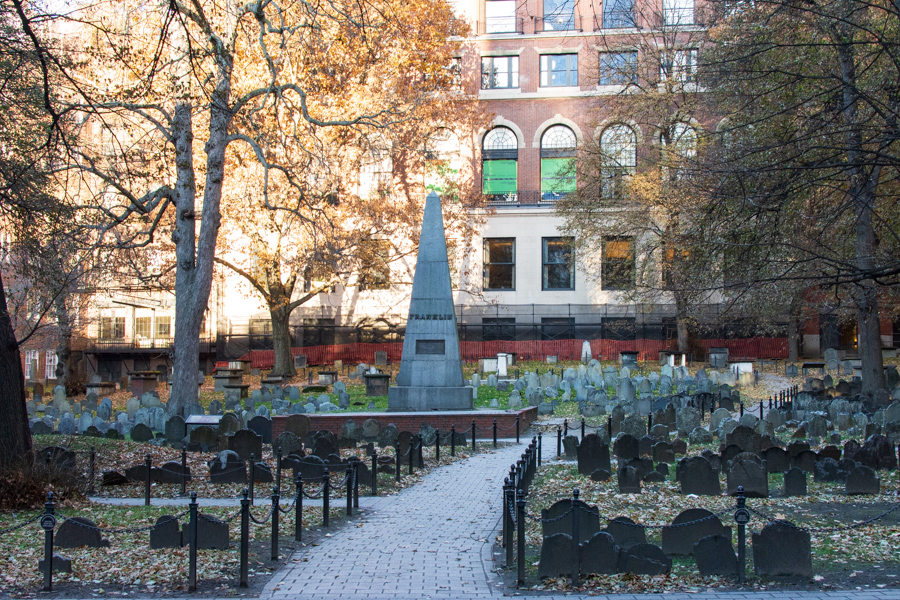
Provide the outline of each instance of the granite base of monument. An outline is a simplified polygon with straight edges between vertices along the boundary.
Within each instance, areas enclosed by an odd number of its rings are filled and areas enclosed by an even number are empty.
[[[388,412],[413,411],[452,410],[474,410],[473,390],[472,386],[458,387],[431,387],[409,386],[395,386],[388,389]]]

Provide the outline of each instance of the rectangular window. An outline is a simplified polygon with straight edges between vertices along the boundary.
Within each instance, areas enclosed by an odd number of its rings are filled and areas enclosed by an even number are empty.
[[[578,86],[578,67],[577,54],[551,54],[540,56],[540,87],[553,87],[574,86]]]
[[[544,0],[544,13],[542,21],[544,31],[558,31],[575,29],[575,4],[574,0]]]
[[[635,27],[634,0],[607,0],[603,5],[603,29]]]
[[[34,376],[34,363],[39,361],[39,351],[35,350],[25,350],[25,360],[24,377],[27,379],[32,379]]]
[[[158,316],[156,319],[156,338],[170,338],[172,334],[171,323],[171,316]]]
[[[691,25],[694,23],[694,0],[663,0],[663,12],[664,22],[666,26]]]
[[[574,317],[546,317],[541,319],[541,339],[546,340],[574,339],[575,335],[574,331],[575,327],[575,321]]]
[[[603,290],[622,290],[631,289],[634,285],[634,279],[635,275],[633,242],[632,238],[622,237],[614,237],[603,240],[602,245],[601,282]]]
[[[483,290],[515,290],[515,238],[484,238]]]
[[[575,290],[574,250],[572,238],[568,237],[542,238],[542,290]]]
[[[515,88],[519,87],[519,56],[500,56],[498,57],[482,57],[482,78],[481,89],[494,89]]]
[[[46,351],[45,360],[45,379],[56,379],[56,370],[58,363],[58,357],[55,351]]]
[[[496,195],[515,194],[517,190],[517,161],[513,159],[493,159],[483,161],[483,193],[486,195]]]
[[[135,317],[135,334],[137,338],[152,338],[152,317]]]
[[[485,341],[508,340],[516,340],[515,318],[501,317],[490,318],[486,317],[482,319],[483,330],[481,338]]]
[[[541,158],[541,184],[542,200],[549,201],[555,201],[568,194],[576,191],[575,158]]]
[[[621,318],[602,318],[601,333],[603,339],[622,341],[630,341],[636,339],[636,319],[623,317]]]
[[[660,66],[660,80],[665,81],[670,76],[680,83],[692,83],[696,81],[696,75],[698,59],[698,53],[697,49],[676,50],[668,57],[664,56]]]
[[[516,32],[516,0],[489,0],[485,2],[485,33],[511,33]]]
[[[600,85],[616,85],[637,84],[637,51],[618,51],[616,52],[601,52],[599,56],[600,73],[599,82]]]
[[[100,339],[107,340],[124,339],[125,335],[125,317],[101,317]]]

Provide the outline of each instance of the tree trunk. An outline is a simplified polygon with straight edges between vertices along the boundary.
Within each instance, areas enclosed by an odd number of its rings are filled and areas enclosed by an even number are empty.
[[[880,333],[880,321],[878,308],[877,291],[870,286],[863,286],[857,295],[858,339],[858,352],[861,360],[862,370],[862,386],[861,390],[863,394],[872,394],[877,390],[885,387],[883,369],[882,344]]]
[[[289,323],[290,315],[289,301],[278,302],[275,308],[276,303],[270,303],[270,313],[272,326],[274,347],[274,365],[270,375],[293,377],[296,373],[291,352],[291,340]]]
[[[796,362],[799,360],[800,322],[799,315],[792,311],[789,318],[787,335],[788,337],[788,353],[789,351],[788,361],[792,362]]]
[[[57,384],[67,388],[67,393],[74,393],[75,389],[70,391],[67,387],[73,367],[71,363],[71,344],[72,330],[67,301],[68,297],[66,293],[60,292],[54,300],[57,328],[57,352],[58,362],[55,373]]]
[[[674,295],[677,315],[676,320],[677,336],[678,352],[686,354],[690,351],[689,347],[690,343],[689,326],[689,321],[687,313],[687,303],[681,295],[677,291]]]
[[[19,348],[8,311],[1,273],[0,274],[0,412],[3,416],[0,420],[0,468],[10,467],[30,459],[33,451],[32,440],[27,417],[24,375],[22,369]]]

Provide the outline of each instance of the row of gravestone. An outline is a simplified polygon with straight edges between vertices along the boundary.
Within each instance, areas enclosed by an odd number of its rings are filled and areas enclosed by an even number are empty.
[[[65,518],[55,533],[54,540],[55,547],[65,549],[85,547],[103,548],[110,547],[110,542],[102,536],[103,531],[92,520],[82,517]],[[150,545],[151,549],[178,548],[188,544],[188,523],[181,528],[178,518],[170,515],[163,515],[158,518],[150,532]],[[199,513],[197,522],[198,540],[197,549],[227,550],[229,546],[229,524],[215,517]]]
[[[723,525],[718,517],[706,509],[695,508],[682,511],[668,527],[662,528],[661,547],[647,542],[645,528],[626,517],[618,517],[609,521],[604,529],[600,530],[599,513],[581,500],[565,499],[541,511],[542,531],[541,555],[538,573],[540,578],[572,576],[577,569],[579,575],[626,573],[662,576],[671,570],[672,556],[693,556],[701,576],[734,576],[738,570],[738,561],[732,543],[731,529]],[[787,523],[778,521],[767,525],[752,537],[755,570],[759,575],[812,577],[810,533]]]

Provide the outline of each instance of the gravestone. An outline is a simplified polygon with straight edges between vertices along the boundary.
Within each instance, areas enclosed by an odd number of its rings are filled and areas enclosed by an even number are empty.
[[[768,473],[782,473],[786,471],[790,468],[790,457],[784,449],[774,446],[763,451],[762,455],[766,463],[766,468]]]
[[[672,562],[659,547],[648,543],[641,543],[621,550],[619,558],[618,573],[631,573],[639,575],[664,575],[671,570]]]
[[[662,529],[661,538],[663,551],[668,555],[689,555],[693,553],[695,544],[706,536],[719,535],[726,537],[730,544],[731,536],[731,530],[723,525],[720,519],[708,510],[700,508],[692,508],[680,512],[672,522],[673,527]]]
[[[144,443],[154,439],[154,435],[151,429],[146,425],[142,423],[137,423],[131,430],[131,439],[136,442]]]
[[[572,536],[566,533],[557,533],[543,538],[541,545],[540,561],[538,565],[538,577],[541,579],[571,576],[577,563],[575,553],[577,549],[573,541]]]
[[[215,459],[208,463],[210,471],[210,479],[211,483],[233,483],[246,484],[248,480],[245,463],[238,454],[231,450],[225,450],[218,453]]]
[[[579,444],[577,436],[572,435],[567,435],[562,439],[563,445],[563,449],[566,459],[577,459],[577,449]]]
[[[101,532],[96,529],[97,525],[89,519],[81,517],[72,517],[64,520],[57,530],[55,535],[54,542],[55,546],[61,548],[67,548],[90,547],[97,548],[110,546],[110,542],[101,536]]]
[[[197,549],[227,550],[229,546],[229,524],[215,517],[201,513],[198,515],[197,526]],[[187,539],[190,534],[189,528],[189,524],[185,523],[183,527],[183,539]]]
[[[880,493],[880,481],[872,468],[861,465],[853,469],[847,476],[845,491],[846,495],[876,495]]]
[[[176,548],[180,548],[184,545],[181,531],[178,519],[171,515],[164,515],[157,518],[154,529],[150,531],[150,549]]]
[[[600,530],[599,517],[595,510],[581,500],[565,499],[556,502],[548,508],[541,510],[542,528],[542,538],[546,538],[561,533],[571,534],[573,529],[573,509],[578,510],[579,536],[578,543],[585,542]]]
[[[218,436],[229,436],[240,430],[240,420],[234,413],[228,412],[223,415],[218,424],[217,430]]]
[[[624,466],[617,469],[617,480],[619,493],[628,494],[641,494],[641,483],[642,475],[637,469],[632,466]]]
[[[199,446],[201,451],[215,451],[218,447],[218,436],[216,430],[215,430],[208,426],[201,426],[191,430],[189,437],[190,443]]]
[[[616,457],[622,459],[629,460],[633,458],[638,458],[640,454],[639,440],[633,436],[626,434],[622,434],[615,440],[613,452]]]
[[[646,543],[646,532],[644,528],[637,525],[634,521],[627,517],[623,516],[619,516],[607,522],[607,527],[601,531],[608,534],[614,538],[616,544],[621,548],[627,548],[637,544]]]
[[[768,480],[765,467],[759,462],[751,460],[742,454],[736,457],[726,472],[727,494],[732,497],[737,494],[739,487],[743,487],[745,497],[752,498],[768,498]]]
[[[314,455],[301,458],[296,464],[295,469],[295,475],[301,475],[304,481],[314,482],[321,481],[324,475],[325,463],[324,459]]]
[[[782,521],[775,521],[765,526],[761,532],[752,534],[752,546],[754,569],[758,575],[773,576],[794,576],[808,579],[812,577],[811,548],[810,536],[809,532]]]
[[[579,561],[581,573],[585,575],[596,574],[600,575],[607,574],[616,574],[620,549],[612,535],[605,532],[598,532],[581,546]],[[571,537],[569,543],[571,544]]]
[[[609,447],[597,434],[587,434],[578,446],[577,450],[578,470],[581,475],[589,475],[597,469],[603,469],[607,471],[611,471]]]
[[[738,571],[738,561],[733,548],[730,535],[717,534],[704,537],[697,541],[693,548],[693,555],[701,576],[735,576]]]
[[[377,436],[377,442],[379,447],[383,448],[392,447],[396,441],[399,432],[397,426],[391,423],[381,428],[381,429]]]
[[[254,432],[246,429],[243,429],[238,431],[233,435],[228,438],[228,449],[235,452],[240,459],[245,461],[251,459],[251,454],[258,460],[262,455],[262,448],[263,442],[261,436]]]
[[[784,473],[784,496],[805,496],[807,493],[807,476],[805,472],[798,468],[794,467]]]
[[[310,420],[307,416],[300,414],[293,414],[282,419],[283,430],[292,433],[301,438],[311,431],[311,424]]]
[[[263,444],[271,444],[272,440],[272,424],[271,420],[263,416],[255,416],[248,423],[248,429],[260,436]],[[258,453],[256,455],[258,459],[262,455]]]
[[[682,459],[679,463],[679,479],[681,486],[681,491],[683,495],[694,494],[700,496],[718,496],[721,492],[721,486],[717,475],[709,461],[700,456]]]
[[[169,461],[164,463],[160,468],[154,469],[153,476],[156,481],[160,483],[180,484],[183,476],[185,482],[191,481],[191,474],[190,469],[187,465],[182,471],[182,467],[179,462]]]
[[[362,424],[360,431],[363,440],[369,442],[377,441],[381,428],[379,422],[373,419],[367,419]]]
[[[734,445],[740,448],[741,452],[750,452],[758,455],[761,454],[761,435],[750,427],[740,425],[726,436],[725,445]]]

